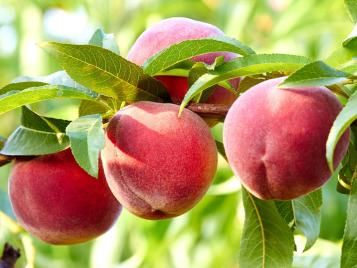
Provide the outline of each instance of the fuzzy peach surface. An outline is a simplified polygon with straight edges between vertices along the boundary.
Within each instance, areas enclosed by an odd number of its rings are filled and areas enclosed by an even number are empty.
[[[138,102],[122,109],[113,117],[109,123],[106,134],[106,145],[102,153],[103,164],[108,183],[113,193],[126,209],[139,216],[148,219],[157,219],[173,217],[181,214],[192,208],[202,197],[210,185],[215,174],[217,163],[217,153],[215,144],[208,127],[200,117],[189,110],[185,110],[179,119],[178,115],[179,105],[148,102]]]
[[[105,180],[103,171],[101,166],[98,179],[92,178],[77,164],[70,150],[70,149],[54,154],[42,156],[32,159],[27,159],[16,160],[9,181],[9,190],[11,203],[17,219],[22,226],[33,235],[48,243],[55,244],[71,244],[84,242],[94,238],[104,233],[113,225],[120,213],[121,206],[110,191]]]
[[[286,200],[295,198],[321,187],[331,175],[326,160],[326,143],[329,132],[336,117],[342,107],[336,97],[327,89],[323,87],[317,87],[281,89],[277,87],[285,78],[281,77],[263,82],[253,87],[239,97],[230,109],[224,123],[224,144],[229,162],[234,172],[244,185],[256,196],[263,199],[277,199]],[[338,143],[334,158],[336,167],[347,151],[349,140],[349,131],[347,131]]]

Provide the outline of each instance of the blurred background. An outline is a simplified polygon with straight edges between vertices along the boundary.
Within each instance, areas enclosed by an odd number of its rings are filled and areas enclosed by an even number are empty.
[[[120,49],[121,55],[125,56],[132,43],[145,28],[166,17],[183,16],[211,23],[218,26],[229,35],[249,45],[259,53],[279,52],[303,55],[316,59],[323,59],[336,49],[352,28],[342,1],[318,0],[184,0],[178,1],[152,0],[0,0],[0,88],[20,75],[35,76],[46,75],[61,68],[38,47],[38,42],[51,40],[73,43],[86,43],[97,28],[101,28],[108,33],[113,33]],[[17,267],[71,268],[91,267],[95,268],[164,267],[238,267],[240,237],[244,220],[244,213],[241,201],[240,187],[226,162],[221,158],[214,184],[201,202],[188,213],[175,219],[154,222],[140,219],[124,211],[115,226],[106,234],[94,241],[76,246],[49,246],[26,234],[14,221],[7,195],[7,183],[10,165],[0,168],[0,245],[0,250],[6,240],[20,248],[22,255]],[[322,209],[322,223],[320,239],[312,249],[304,253],[297,253],[294,258],[294,267],[338,267],[341,242],[345,219],[346,197],[335,191],[336,180],[334,177],[324,188],[324,205]],[[78,101],[61,100],[56,102],[50,101],[32,105],[33,109],[44,115],[73,119],[77,116]],[[0,136],[7,137],[16,127],[19,122],[19,111],[0,116]],[[212,129],[216,137],[221,138],[221,124]]]

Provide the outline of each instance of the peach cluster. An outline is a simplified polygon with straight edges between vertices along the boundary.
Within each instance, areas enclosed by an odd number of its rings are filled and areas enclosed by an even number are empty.
[[[143,101],[133,103],[119,110],[110,120],[105,133],[105,146],[99,158],[99,179],[92,178],[78,165],[69,149],[58,153],[31,158],[16,158],[9,181],[9,193],[14,212],[21,225],[34,236],[53,244],[70,244],[84,242],[96,237],[107,231],[118,218],[122,206],[137,216],[147,219],[161,219],[175,217],[188,211],[203,197],[213,180],[217,165],[217,149],[208,125],[199,115],[187,109],[178,117],[179,106],[189,87],[188,78],[175,76],[156,76],[167,89],[173,103],[158,103]],[[334,121],[342,107],[336,97],[325,87],[292,88],[282,89],[277,87],[285,78],[281,77],[263,82],[249,89],[237,99],[235,95],[220,86],[215,86],[205,103],[231,105],[224,123],[223,139],[228,160],[235,174],[250,192],[261,199],[290,200],[306,194],[322,186],[331,175],[325,158],[327,137]],[[159,51],[182,41],[223,35],[222,31],[212,25],[184,18],[170,18],[162,21],[145,31],[137,40],[128,54],[128,59],[139,65],[143,65],[145,61]],[[227,62],[237,56],[227,51],[196,56],[192,60],[212,64],[217,56],[223,56]],[[347,130],[337,145],[334,160],[337,167],[348,148],[349,135]],[[239,85],[240,77],[229,81],[236,89]]]

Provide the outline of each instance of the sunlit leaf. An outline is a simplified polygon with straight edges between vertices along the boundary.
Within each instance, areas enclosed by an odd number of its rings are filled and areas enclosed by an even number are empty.
[[[329,66],[321,61],[317,61],[306,65],[292,74],[280,84],[280,87],[285,88],[297,86],[329,86],[335,84],[341,83],[347,80],[350,74],[340,71]]]
[[[338,115],[334,122],[329,134],[326,145],[326,156],[328,163],[330,169],[332,173],[334,169],[333,160],[335,148],[339,140],[351,124],[351,123],[357,119],[357,92],[355,92],[349,99],[346,105]]]
[[[186,94],[181,104],[180,113],[186,105],[197,95],[201,93],[202,91],[223,81],[242,76],[253,75],[271,72],[275,72],[290,73],[300,68],[311,61],[307,57],[283,54],[262,54],[258,55],[251,55],[244,57],[238,58],[232,61],[223,64],[211,72],[203,75],[192,85]]]
[[[167,69],[176,64],[180,62],[191,58],[194,56],[200,55],[212,52],[231,52],[239,54],[244,56],[256,53],[252,49],[236,40],[225,36],[221,37],[216,37],[208,39],[189,40],[178,43],[171,46],[159,52],[147,60],[144,64],[144,72],[152,76],[162,71]]]
[[[162,101],[162,98],[167,98],[167,92],[160,82],[149,76],[144,74],[142,69],[138,66],[130,62],[111,51],[96,46],[88,45],[75,45],[50,42],[41,44],[44,49],[56,58],[72,79],[98,93],[107,96],[129,102],[143,100]]]
[[[350,16],[352,21],[355,23],[357,23],[357,1],[353,0],[345,0],[345,5]]]
[[[0,114],[2,114],[22,106],[46,100],[58,98],[65,98],[80,99],[95,100],[97,96],[96,94],[90,91],[86,90],[81,90],[64,86],[52,85],[45,85],[43,86],[31,87],[20,91],[18,90],[10,91],[0,96]]]

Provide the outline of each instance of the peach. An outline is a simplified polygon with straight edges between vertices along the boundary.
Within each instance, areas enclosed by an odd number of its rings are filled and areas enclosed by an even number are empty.
[[[121,206],[112,194],[106,182],[101,165],[98,179],[93,178],[84,171],[76,162],[70,149],[61,152],[30,159],[24,158],[16,160],[9,181],[9,190],[10,200],[15,214],[18,221],[29,233],[50,244],[72,244],[84,242],[94,238],[106,232],[116,220],[120,213]]]
[[[202,197],[210,185],[215,174],[217,163],[217,153],[215,143],[208,127],[200,117],[186,108],[180,117],[178,117],[179,106],[174,104],[147,102],[143,101],[132,104],[119,111],[110,121],[106,133],[106,145],[102,152],[103,165],[108,184],[113,193],[125,208],[140,217],[148,219],[160,219],[178,216],[192,208]]]
[[[224,145],[228,160],[234,172],[248,190],[257,197],[263,199],[273,199],[286,200],[293,199],[310,192],[322,186],[331,176],[325,156],[326,150],[326,143],[329,132],[335,119],[342,107],[336,97],[327,89],[323,87],[310,87],[281,89],[277,86],[286,78],[282,77],[263,82],[251,88],[235,101],[227,114],[224,124]],[[335,152],[334,163],[336,167],[346,153],[349,141],[349,130],[340,139]]]
[[[222,31],[216,27],[207,23],[205,23],[186,18],[176,17],[167,19],[161,21],[148,29],[141,34],[132,47],[129,52],[127,58],[131,61],[139,65],[143,65],[146,60],[158,52],[172,45],[183,41],[195,39],[200,39],[225,35]],[[174,103],[180,103],[188,90],[189,87],[187,79],[188,78],[171,76],[157,76],[156,78],[162,82],[167,89]],[[217,86],[215,91],[213,91],[212,95],[207,99],[206,103],[217,104],[224,104],[231,105],[237,97],[234,94],[221,87]],[[216,53],[210,53],[194,57],[193,60],[209,64],[213,63],[216,57],[223,56],[227,62],[237,56],[235,54],[226,52],[218,52]],[[239,78],[231,80],[232,85],[237,88],[239,84]]]

